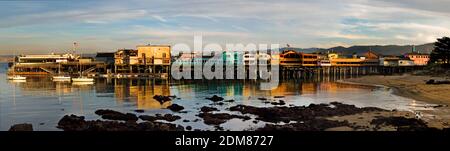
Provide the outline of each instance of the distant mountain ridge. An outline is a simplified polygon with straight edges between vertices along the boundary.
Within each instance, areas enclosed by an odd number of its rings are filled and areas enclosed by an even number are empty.
[[[335,52],[340,53],[345,55],[349,55],[355,53],[359,55],[360,55],[370,50],[379,54],[386,55],[402,55],[406,53],[412,52],[413,48],[413,45],[373,45],[361,46],[355,45],[357,46],[345,47],[339,46],[326,49],[327,48],[282,48],[280,49],[281,51],[289,49],[290,50],[294,50],[298,52],[312,53],[315,52]],[[428,44],[416,45],[415,44],[415,48],[416,52],[425,53],[431,53],[431,52],[434,48],[434,43],[426,43]]]

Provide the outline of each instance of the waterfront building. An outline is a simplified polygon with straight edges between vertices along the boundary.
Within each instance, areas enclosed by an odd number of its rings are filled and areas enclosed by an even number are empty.
[[[171,53],[170,55],[171,47],[168,45],[138,45],[136,50],[132,49],[122,49],[118,50],[115,54],[115,73],[132,74],[136,76],[140,75],[157,74],[162,76],[166,76],[170,73]]]
[[[171,49],[170,45],[138,45],[137,47],[139,64],[147,65],[170,65],[170,64],[171,58],[170,60],[171,55],[170,53]]]
[[[17,57],[15,65],[11,67],[9,72],[13,72],[17,75],[29,75],[44,76],[60,74],[71,75],[79,75],[80,70],[82,74],[91,75],[95,72],[96,73],[105,71],[106,69],[105,63],[101,61],[96,61],[91,58],[82,58],[79,56],[72,54],[51,54],[47,55],[22,55]]]
[[[319,62],[319,55],[315,54],[301,53],[299,53],[301,57],[301,65],[305,67],[313,67],[318,66]]]
[[[415,65],[414,61],[413,61],[409,59],[399,59],[398,66],[415,66]]]
[[[400,58],[395,56],[384,56],[386,57],[382,57],[378,60],[380,60],[380,66],[387,66],[394,67],[399,65],[399,62]]]
[[[302,59],[300,54],[293,50],[284,50],[280,55],[280,65],[284,67],[300,67],[301,65]]]
[[[255,52],[249,53],[251,52],[247,52],[243,55],[243,59],[244,65],[248,66],[249,65],[257,65],[257,54]]]
[[[405,57],[411,59],[409,60],[413,60],[415,65],[419,66],[423,66],[427,65],[429,60],[430,60],[430,55],[428,54],[421,53],[415,52],[411,52],[413,53],[409,53],[405,54]]]

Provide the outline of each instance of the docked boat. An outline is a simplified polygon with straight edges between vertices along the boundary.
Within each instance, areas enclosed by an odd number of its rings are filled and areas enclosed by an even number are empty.
[[[52,79],[54,81],[71,81],[71,77],[69,76],[53,76]]]
[[[92,78],[84,77],[80,77],[78,78],[72,78],[72,82],[94,82],[94,79]]]
[[[26,77],[18,75],[14,75],[12,76],[8,76],[8,80],[26,80]]]

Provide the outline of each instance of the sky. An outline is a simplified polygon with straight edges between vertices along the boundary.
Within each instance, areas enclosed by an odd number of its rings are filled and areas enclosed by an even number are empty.
[[[134,48],[138,45],[145,44],[168,44],[172,45],[182,43],[192,46],[194,35],[203,37],[203,44],[214,43],[224,45],[228,43],[257,44],[277,44],[305,48],[316,47],[327,48],[337,46],[367,45],[418,44],[433,42],[439,37],[450,36],[450,0],[435,0],[431,1],[415,0],[333,0],[273,0],[269,1],[263,0],[173,0],[169,1],[161,0],[98,0],[94,1],[88,0],[0,0],[0,55],[9,54],[30,54],[71,51],[73,42],[79,43],[78,50],[85,53],[106,52],[111,52],[121,48]]]

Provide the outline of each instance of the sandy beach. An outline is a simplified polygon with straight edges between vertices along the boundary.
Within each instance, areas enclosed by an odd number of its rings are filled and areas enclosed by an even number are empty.
[[[356,78],[346,79],[345,81],[356,83],[376,85],[383,85],[389,87],[394,88],[394,93],[397,95],[414,99],[420,101],[431,103],[446,105],[450,105],[450,84],[432,85],[426,84],[426,80],[427,81],[431,79],[438,80],[446,80],[450,79],[450,77],[439,77],[423,76],[419,76],[404,74],[405,75],[391,76],[384,76],[380,75],[372,76],[367,76]]]
[[[448,84],[435,85],[429,84],[425,82],[431,79],[438,80],[449,80],[450,77],[443,77],[421,76],[406,74],[402,75],[384,76],[383,75],[365,76],[356,78],[346,79],[344,82],[356,83],[366,85],[381,85],[393,88],[393,93],[397,95],[413,99],[419,101],[435,104],[439,106],[432,110],[417,111],[426,114],[422,119],[426,121],[430,127],[442,128],[449,127],[450,119],[450,85]]]

